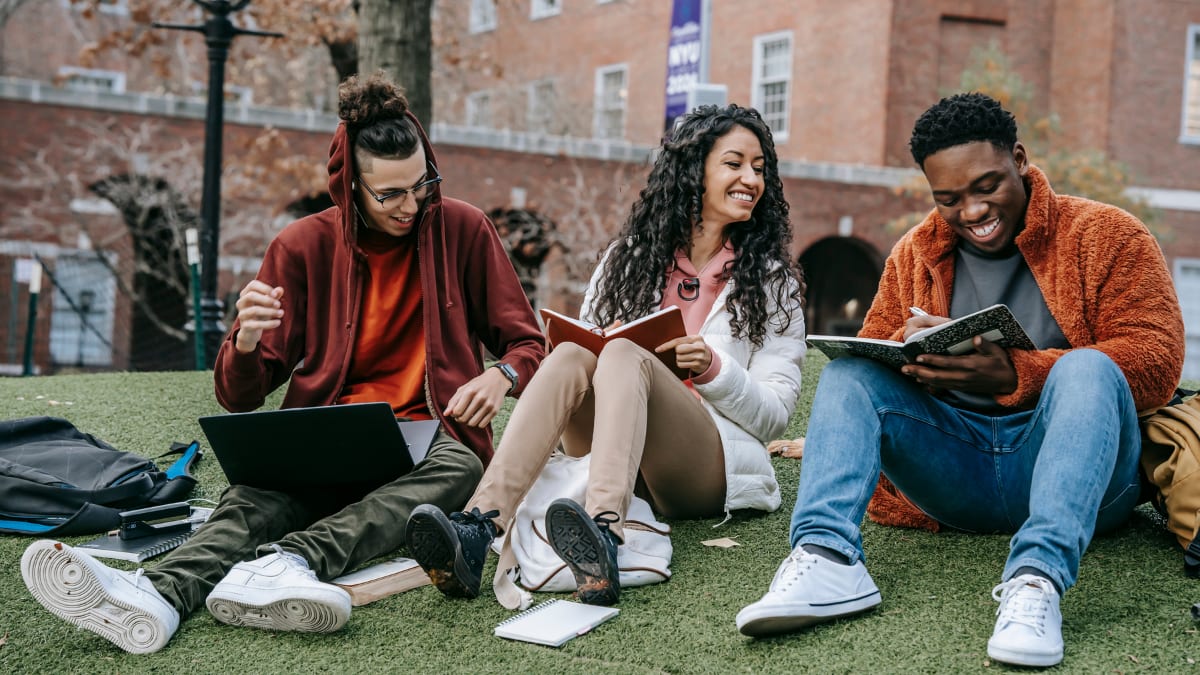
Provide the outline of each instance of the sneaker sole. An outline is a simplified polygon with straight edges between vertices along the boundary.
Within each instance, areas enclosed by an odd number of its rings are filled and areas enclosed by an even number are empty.
[[[173,633],[157,615],[113,596],[104,580],[92,566],[98,564],[88,556],[65,547],[57,542],[39,541],[31,545],[21,557],[21,573],[26,586],[37,601],[55,616],[100,636],[127,652],[139,654],[158,651],[168,642]]]
[[[619,601],[619,571],[612,568],[602,536],[591,518],[582,507],[571,501],[556,501],[548,508],[546,516],[547,536],[553,549],[572,571],[577,583],[576,597],[585,604],[611,605]],[[610,583],[612,579],[618,580],[616,584]]]
[[[742,610],[737,617],[738,631],[744,635],[752,637],[763,637],[794,632],[810,626],[856,615],[873,609],[881,603],[881,594],[877,590],[867,595],[846,601],[828,605],[799,605],[792,608],[796,613],[789,615],[781,615],[780,611],[786,611],[790,608],[777,605],[760,609],[750,606]]]
[[[451,597],[474,598],[478,596],[481,580],[472,573],[462,553],[462,548],[451,522],[440,510],[424,510],[419,507],[410,518],[407,528],[406,537],[409,549],[413,557],[427,574],[435,587],[444,594]]]
[[[989,641],[987,653],[992,660],[1014,665],[1036,667],[1047,667],[1059,664],[1063,659],[1063,654],[1061,650],[1055,653],[1032,653],[1025,651],[1017,651],[994,646]]]
[[[239,594],[224,593],[218,584],[206,601],[207,609],[216,620],[229,625],[280,631],[324,633],[336,631],[344,625],[350,616],[351,606],[349,595],[343,598],[331,593],[321,593],[329,597],[286,597],[267,602],[253,602]]]

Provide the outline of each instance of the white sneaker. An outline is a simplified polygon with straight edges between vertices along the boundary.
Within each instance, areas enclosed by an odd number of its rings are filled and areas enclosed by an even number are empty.
[[[1040,576],[1024,574],[996,586],[992,592],[993,599],[1000,601],[994,633],[988,642],[988,657],[1009,664],[1042,667],[1052,666],[1062,662],[1064,646],[1061,631],[1060,596],[1051,582]]]
[[[57,541],[41,540],[30,545],[21,557],[21,573],[27,587],[37,601],[53,614],[81,628],[97,634],[130,653],[148,653],[157,651],[165,645],[177,630],[180,619],[179,613],[143,576],[143,570],[128,572],[110,568],[87,555]]]
[[[807,626],[866,611],[880,604],[882,595],[860,560],[853,565],[844,565],[804,551],[798,545],[781,564],[767,592],[760,600],[745,607],[737,614],[736,621],[739,631],[743,634],[756,637],[794,631]]]
[[[320,582],[301,556],[283,551],[276,545],[276,552],[255,560],[236,564],[208,595],[205,606],[217,620],[230,625],[255,627],[269,630],[332,633],[346,624],[351,612],[351,598],[345,590],[334,585]]]

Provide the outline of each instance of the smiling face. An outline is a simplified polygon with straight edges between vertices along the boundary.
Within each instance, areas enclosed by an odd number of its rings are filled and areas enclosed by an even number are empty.
[[[723,228],[730,223],[748,220],[764,189],[763,171],[765,163],[763,150],[758,138],[753,132],[743,126],[734,126],[715,142],[705,161],[704,180],[704,191],[700,217],[703,224],[713,224]]]
[[[411,233],[424,200],[428,195],[430,188],[419,190],[415,196],[410,189],[427,180],[429,169],[423,147],[419,147],[410,157],[403,159],[384,159],[367,155],[358,157],[359,178],[357,182],[356,196],[360,210],[369,228],[397,237]],[[382,206],[370,193],[385,196],[398,190],[409,190],[407,194],[387,198]]]
[[[939,213],[955,232],[972,245],[985,253],[998,253],[1009,247],[1022,228],[1028,197],[1024,181],[1029,165],[1024,147],[1018,141],[1010,153],[986,141],[975,141],[946,148],[926,157],[923,168]]]

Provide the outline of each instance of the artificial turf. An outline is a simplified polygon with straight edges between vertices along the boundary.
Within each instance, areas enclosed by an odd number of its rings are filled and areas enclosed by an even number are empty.
[[[0,673],[53,672],[508,672],[601,673],[684,672],[992,672],[1009,668],[989,661],[985,652],[997,605],[989,596],[1004,564],[1008,537],[923,532],[863,525],[868,565],[883,594],[882,607],[862,617],[823,625],[792,636],[753,641],[736,633],[735,612],[762,594],[788,548],[786,533],[800,462],[776,458],[775,467],[783,492],[783,508],[769,515],[740,515],[715,530],[718,520],[673,522],[673,578],[665,584],[624,590],[618,617],[558,650],[494,637],[491,629],[509,614],[492,599],[486,582],[483,598],[450,601],[428,586],[357,608],[344,630],[328,635],[267,632],[218,624],[203,609],[188,619],[165,649],[152,655],[128,655],[99,637],[73,628],[42,609],[23,586],[17,563],[30,538],[0,535]],[[1082,562],[1078,585],[1063,598],[1065,661],[1056,670],[1066,672],[1193,672],[1200,657],[1200,626],[1190,618],[1189,607],[1200,600],[1200,581],[1184,578],[1179,548],[1153,512],[1143,505],[1122,529],[1094,541]],[[45,415],[59,416],[120,448],[153,457],[167,450],[171,442],[203,439],[196,417],[221,412],[212,395],[212,373],[176,373],[75,375],[0,380],[0,419]],[[804,394],[787,433],[802,436],[823,357],[814,353],[806,363]],[[226,483],[214,459],[208,456],[199,468],[200,485],[193,496],[216,500]],[[703,546],[702,540],[729,536],[741,545],[728,549]],[[489,581],[495,564],[492,556],[484,575]],[[278,406],[278,393],[267,404]]]

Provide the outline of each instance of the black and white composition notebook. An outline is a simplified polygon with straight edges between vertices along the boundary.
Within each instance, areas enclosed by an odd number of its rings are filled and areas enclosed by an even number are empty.
[[[936,326],[916,332],[903,342],[868,338],[822,335],[810,335],[806,338],[809,345],[818,349],[831,359],[847,356],[859,356],[873,359],[898,369],[922,354],[960,355],[974,351],[973,337],[979,336],[1004,348],[1032,350],[1037,348],[1006,305],[994,305]]]
[[[494,630],[495,635],[507,639],[523,641],[559,648],[568,641],[586,633],[619,613],[618,608],[591,605],[559,599],[554,599],[539,604],[500,623]]]

